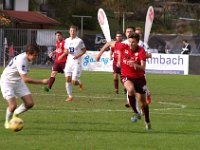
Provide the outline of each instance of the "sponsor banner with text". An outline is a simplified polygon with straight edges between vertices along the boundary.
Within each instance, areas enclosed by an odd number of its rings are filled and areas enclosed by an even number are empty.
[[[183,74],[187,75],[188,74],[189,62],[189,55],[173,54],[157,54],[153,53],[152,56],[152,58],[147,59],[146,64],[146,72],[148,73],[152,73],[169,74]]]
[[[149,58],[146,62],[146,72],[149,73],[169,74],[183,74],[187,75],[188,74],[189,62],[189,55],[173,54],[161,54],[153,53],[152,56],[152,58]],[[104,52],[99,61],[100,62],[96,62],[95,57],[98,55],[99,51],[87,51],[86,54],[83,55],[82,60],[82,64],[83,70],[92,71],[104,71],[111,72],[113,71],[112,64],[112,60],[110,60],[110,52],[108,51]]]

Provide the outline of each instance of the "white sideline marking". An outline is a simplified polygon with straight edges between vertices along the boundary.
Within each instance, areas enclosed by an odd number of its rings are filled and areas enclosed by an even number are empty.
[[[116,99],[122,99],[124,98],[112,97],[105,97],[91,96],[76,96],[74,97],[87,98],[101,99],[105,99],[109,98]],[[61,95],[46,93],[48,94],[42,93],[31,93],[37,95],[50,96],[63,97],[67,97],[67,93],[66,95]]]
[[[176,103],[168,102],[158,102],[159,104],[168,105],[175,106],[175,107],[159,108],[155,108],[153,109],[154,108],[150,109],[156,111],[167,110],[171,110],[182,109],[186,108],[186,105]],[[110,98],[115,99],[122,99],[124,98],[110,97],[104,97],[88,96],[75,96],[78,97],[86,98],[101,99],[106,99]],[[110,110],[112,109],[108,110],[96,109],[97,110],[92,110],[92,112],[112,112],[116,111],[114,112],[121,111],[127,111],[125,110]],[[47,93],[49,94],[41,93],[32,93],[38,95],[42,95],[47,96],[45,95],[52,96],[66,97],[68,95],[59,95],[53,94]],[[91,112],[91,110],[77,110],[75,111],[71,111],[74,112]]]

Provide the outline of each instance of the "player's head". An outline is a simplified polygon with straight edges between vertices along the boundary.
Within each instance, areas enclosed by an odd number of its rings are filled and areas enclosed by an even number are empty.
[[[183,44],[187,44],[189,42],[185,39],[182,40]]]
[[[123,34],[119,31],[117,31],[116,34],[115,38],[117,42],[121,42],[123,39]]]
[[[142,28],[140,27],[136,27],[135,29],[135,33],[139,34],[141,39],[142,35]]]
[[[69,29],[69,31],[70,37],[75,38],[77,35],[78,27],[74,25],[71,25]]]
[[[130,34],[131,34],[135,31],[135,27],[131,26],[127,26],[125,32],[126,37],[128,38]]]
[[[27,57],[28,61],[34,61],[37,57],[40,51],[39,47],[33,44],[30,44],[26,46],[26,50],[25,50]]]
[[[62,32],[58,31],[55,32],[56,40],[60,40],[58,41],[62,40]]]
[[[133,32],[133,33],[129,35],[128,39],[130,48],[133,50],[137,49],[140,37],[139,36],[137,33]]]

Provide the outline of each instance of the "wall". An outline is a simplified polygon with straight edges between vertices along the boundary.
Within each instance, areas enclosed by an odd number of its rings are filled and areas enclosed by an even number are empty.
[[[29,9],[29,0],[15,0],[14,9],[14,10],[19,11],[28,11]]]

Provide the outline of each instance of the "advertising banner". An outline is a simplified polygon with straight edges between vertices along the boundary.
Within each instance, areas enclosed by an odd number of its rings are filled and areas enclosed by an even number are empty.
[[[152,58],[149,58],[146,62],[146,72],[149,73],[169,74],[182,74],[186,75],[188,74],[189,62],[189,55],[173,54],[161,54],[153,53],[152,56]],[[96,62],[95,58],[99,52],[97,51],[87,51],[87,53],[83,55],[82,60],[82,64],[83,70],[92,71],[103,71],[112,72],[113,68],[112,67],[112,60],[110,60],[110,52],[108,51],[104,52],[99,62]]]

